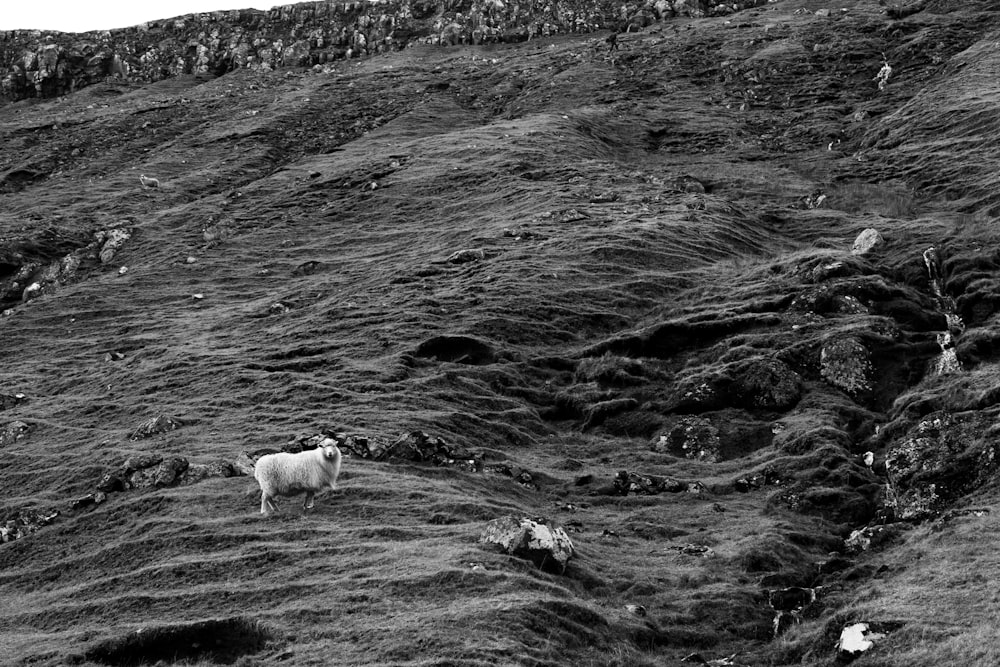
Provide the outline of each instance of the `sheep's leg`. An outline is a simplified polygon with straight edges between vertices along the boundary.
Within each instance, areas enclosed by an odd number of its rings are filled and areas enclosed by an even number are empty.
[[[303,508],[306,509],[312,509],[314,506],[314,500],[315,492],[311,491],[307,491],[305,497]]]
[[[278,509],[272,498],[265,493],[262,492],[261,503],[261,514],[267,515],[271,511],[278,511]]]

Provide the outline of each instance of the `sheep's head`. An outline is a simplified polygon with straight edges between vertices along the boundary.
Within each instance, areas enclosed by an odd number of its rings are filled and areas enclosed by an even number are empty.
[[[318,447],[323,451],[324,458],[334,460],[339,454],[339,450],[334,439],[326,438],[320,442]]]

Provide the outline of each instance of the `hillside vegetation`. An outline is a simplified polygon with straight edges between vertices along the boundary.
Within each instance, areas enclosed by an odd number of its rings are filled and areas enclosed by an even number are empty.
[[[656,665],[685,664],[834,665],[843,627],[864,621],[878,637],[853,665],[996,665],[999,648],[996,602],[1000,388],[1000,230],[1000,147],[1000,13],[990,1],[929,0],[904,8],[857,1],[782,0],[726,16],[672,19],[621,35],[612,53],[602,32],[482,46],[422,46],[318,67],[175,76],[146,86],[110,78],[63,97],[0,105],[0,663],[24,665]],[[340,439],[345,456],[339,488],[305,511],[294,498],[263,518],[255,480],[238,474],[243,455],[313,445],[319,433]],[[564,571],[541,567],[478,541],[488,522],[506,515],[543,519],[566,530],[576,550]]]

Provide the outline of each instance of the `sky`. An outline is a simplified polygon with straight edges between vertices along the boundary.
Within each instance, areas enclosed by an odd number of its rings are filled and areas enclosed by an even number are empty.
[[[57,30],[67,32],[82,32],[126,27],[157,19],[171,18],[179,15],[220,10],[253,8],[266,10],[276,5],[292,4],[298,0],[65,0],[0,0],[0,30],[28,29]]]

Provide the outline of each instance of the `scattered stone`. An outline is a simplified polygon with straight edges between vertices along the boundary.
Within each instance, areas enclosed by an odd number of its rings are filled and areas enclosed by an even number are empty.
[[[31,431],[32,427],[27,423],[20,421],[15,421],[5,425],[0,431],[0,447],[4,447],[14,443],[26,436]]]
[[[518,518],[508,515],[489,522],[479,538],[481,543],[498,545],[507,553],[532,561],[540,569],[564,574],[568,562],[575,552],[571,540],[562,528],[549,526],[543,521],[537,521],[527,518]]]
[[[964,509],[957,509],[949,510],[942,514],[940,518],[942,522],[950,521],[960,517],[971,516],[979,518],[989,515],[992,511],[988,508],[966,508]]]
[[[672,478],[652,475],[642,475],[623,470],[618,472],[607,495],[619,495],[624,496],[629,494],[640,495],[656,495],[664,492],[677,493],[689,490],[689,484],[680,481]]]
[[[774,485],[781,485],[781,480],[770,470],[768,469],[749,476],[739,478],[733,482],[734,489],[738,492],[743,493],[747,493],[751,491]]]
[[[197,262],[197,258],[193,256],[188,256],[186,259],[186,263],[189,264],[193,264]]]
[[[801,200],[803,208],[812,209],[822,208],[827,200],[827,195],[821,190],[815,190]]]
[[[539,238],[539,235],[534,232],[522,227],[518,227],[516,228],[505,228],[502,232],[503,237],[513,238],[516,241],[526,239]]]
[[[900,531],[899,527],[893,523],[888,525],[868,526],[853,531],[844,543],[846,552],[853,554],[857,554],[879,546],[890,541],[898,535]]]
[[[191,298],[195,300],[203,300],[204,298],[204,294],[200,293],[194,293]]]
[[[72,502],[71,505],[71,509],[76,510],[84,509],[98,505],[104,502],[107,498],[106,492],[98,491],[97,492],[89,494]]]
[[[705,558],[714,556],[715,552],[710,547],[703,545],[698,545],[689,543],[682,545],[676,545],[668,547],[670,549],[676,551],[681,555],[703,557]]]
[[[165,415],[161,415],[140,424],[133,432],[129,439],[133,441],[143,439],[162,433],[173,431],[184,425],[181,420]]]
[[[486,251],[483,249],[463,249],[453,253],[446,258],[445,262],[456,264],[467,263],[486,259],[487,255]]]
[[[126,275],[129,270],[127,266],[122,266],[118,271],[118,275]]]
[[[612,203],[617,201],[621,197],[618,193],[611,191],[604,191],[606,192],[595,193],[590,196],[589,201],[590,203],[597,204]]]
[[[876,248],[884,244],[884,238],[875,228],[867,228],[860,233],[854,242],[852,249],[852,254],[862,256],[870,252]]]
[[[59,511],[38,512],[29,510],[20,512],[14,518],[4,521],[0,521],[0,543],[5,543],[24,538],[36,532],[41,528],[50,524],[60,515]]]
[[[109,352],[104,355],[104,361],[107,362],[121,361],[121,360],[125,359],[125,354],[117,351]]]

